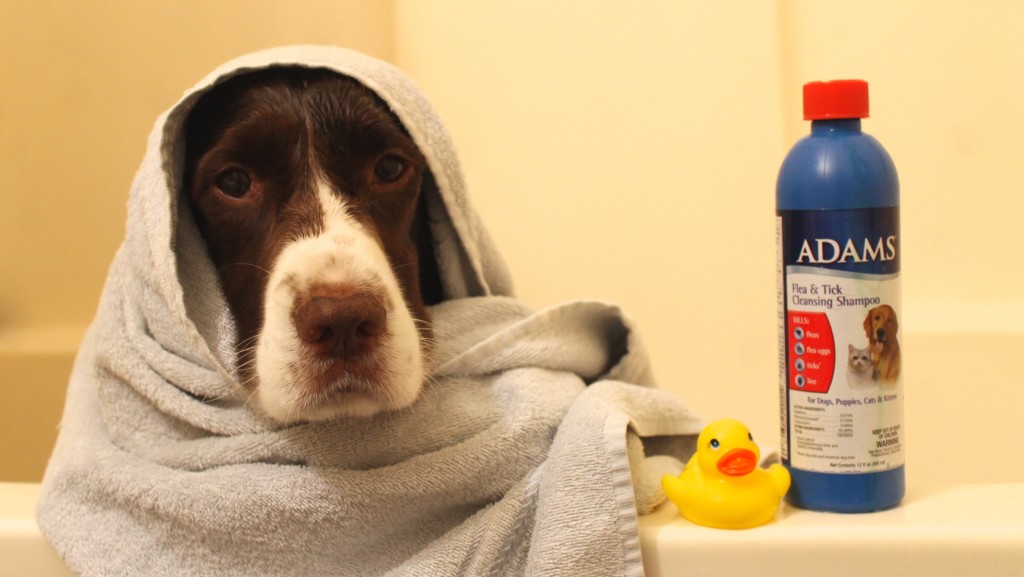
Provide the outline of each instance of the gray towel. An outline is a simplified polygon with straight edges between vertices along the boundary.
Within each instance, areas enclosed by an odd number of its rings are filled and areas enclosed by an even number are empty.
[[[95,319],[80,350],[70,382],[60,435],[44,479],[37,517],[42,531],[74,571],[84,576],[287,575],[643,575],[635,512],[659,500],[644,475],[641,437],[658,437],[658,446],[685,452],[702,424],[677,398],[656,389],[637,330],[615,305],[579,301],[534,313],[514,298],[507,269],[468,201],[451,139],[415,85],[395,68],[351,51],[319,47],[289,47],[244,56],[214,71],[158,120],[130,196],[126,239],[114,259]],[[270,421],[249,404],[237,374],[234,326],[208,255],[180,193],[183,158],[183,122],[199,95],[234,74],[275,65],[325,67],[361,81],[390,105],[425,154],[437,187],[425,191],[446,300],[431,310],[437,342],[429,384],[411,408],[377,416],[283,426]]]

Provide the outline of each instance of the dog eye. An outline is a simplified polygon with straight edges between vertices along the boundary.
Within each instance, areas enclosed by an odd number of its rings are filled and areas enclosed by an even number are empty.
[[[399,157],[392,155],[387,155],[378,160],[374,168],[374,176],[379,182],[388,183],[397,181],[402,175],[406,168],[406,163]]]
[[[218,178],[216,184],[217,188],[225,194],[234,198],[241,198],[251,189],[251,179],[246,173],[238,169],[233,169],[224,172]]]

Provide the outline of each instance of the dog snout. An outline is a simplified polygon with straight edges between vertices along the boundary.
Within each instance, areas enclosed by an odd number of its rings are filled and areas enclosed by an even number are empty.
[[[875,337],[878,342],[885,342],[886,340],[886,330],[883,328],[877,328]]]
[[[319,356],[340,359],[349,359],[364,355],[373,350],[386,327],[387,314],[380,298],[371,291],[339,288],[332,291],[317,292],[297,301],[292,316],[296,331],[303,344]]]

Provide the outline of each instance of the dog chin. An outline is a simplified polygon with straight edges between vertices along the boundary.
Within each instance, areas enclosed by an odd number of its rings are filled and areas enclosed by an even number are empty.
[[[273,359],[257,360],[257,382],[254,394],[257,405],[267,416],[278,422],[288,424],[304,421],[320,421],[343,417],[371,417],[380,413],[401,410],[413,404],[419,396],[425,379],[425,372],[420,351],[386,351],[378,367],[368,372],[378,375],[374,380],[354,375],[331,376],[330,367],[318,371],[316,364],[277,362]]]
[[[384,412],[399,410],[412,405],[418,397],[426,377],[426,369],[417,329],[410,313],[403,306],[388,311],[387,334],[374,353],[365,358],[341,360],[311,358],[311,353],[304,348],[286,314],[269,314],[257,345],[254,395],[258,407],[272,419],[282,423],[325,420],[341,417],[368,417]]]
[[[256,399],[261,410],[274,421],[284,424],[330,420],[344,417],[369,418],[384,412],[396,411],[411,405],[417,399],[420,387],[398,387],[406,393],[399,396],[380,396],[369,393],[359,393],[342,390],[312,400],[295,393],[301,387],[272,387],[260,386],[256,392]]]
[[[426,378],[425,362],[412,318],[407,314],[391,314],[390,330],[401,334],[403,338],[389,338],[370,359],[337,363],[306,360],[296,337],[273,340],[262,338],[257,350],[254,397],[258,407],[268,416],[281,423],[324,420],[340,417],[368,417],[384,412],[400,410],[411,405],[417,400]]]
[[[426,369],[417,329],[411,315],[401,306],[388,312],[387,336],[372,355],[365,359],[329,360],[310,358],[310,352],[304,349],[286,313],[269,314],[257,345],[255,369],[255,398],[257,405],[266,415],[281,423],[324,420],[340,417],[369,417],[383,412],[399,410],[412,405],[418,397],[426,377]]]

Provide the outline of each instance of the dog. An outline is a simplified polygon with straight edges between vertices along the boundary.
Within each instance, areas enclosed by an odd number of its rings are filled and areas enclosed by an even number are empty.
[[[868,313],[863,324],[866,335],[868,339],[871,356],[877,379],[884,383],[893,383],[898,379],[900,372],[900,346],[897,338],[898,324],[897,316],[894,309],[888,305],[881,305],[871,309]]]
[[[282,67],[239,75],[218,85],[199,100],[186,121],[185,187],[190,209],[216,269],[236,327],[240,379],[264,414],[281,423],[322,420],[343,416],[368,416],[409,406],[416,400],[428,375],[431,334],[427,306],[441,301],[441,287],[432,251],[422,191],[432,178],[425,159],[399,120],[374,92],[352,79],[328,70]]]

